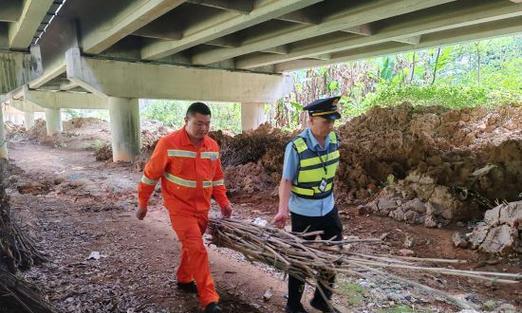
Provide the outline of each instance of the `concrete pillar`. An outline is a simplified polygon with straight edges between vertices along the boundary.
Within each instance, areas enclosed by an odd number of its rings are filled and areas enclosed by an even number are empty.
[[[112,141],[113,161],[134,161],[140,152],[140,124],[138,99],[109,97],[108,103],[109,107],[110,122]]]
[[[62,129],[61,114],[60,109],[47,109],[46,107],[45,111],[46,127],[48,136],[51,136],[62,131]]]
[[[3,105],[0,105],[0,158],[2,158],[7,159],[8,157],[7,145],[5,135],[4,119],[3,114],[4,112]]]
[[[264,103],[241,103],[241,122],[242,130],[245,131],[255,129],[260,125],[264,123],[265,121]]]
[[[29,129],[33,127],[34,125],[34,112],[24,112],[24,127],[27,129]]]

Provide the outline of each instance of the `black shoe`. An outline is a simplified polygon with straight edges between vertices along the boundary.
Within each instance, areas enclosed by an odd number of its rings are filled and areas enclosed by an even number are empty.
[[[220,306],[215,302],[213,302],[209,304],[205,307],[204,313],[218,313],[222,312],[222,310]]]
[[[334,307],[330,308],[325,302],[324,300],[318,300],[315,298],[314,298],[310,301],[310,305],[314,308],[324,313],[342,313]]]
[[[197,288],[194,281],[190,281],[192,282],[186,283],[177,282],[177,288],[182,291],[184,292],[197,294]]]
[[[299,306],[294,308],[295,307],[292,307],[287,304],[285,308],[285,313],[308,313],[300,303]]]

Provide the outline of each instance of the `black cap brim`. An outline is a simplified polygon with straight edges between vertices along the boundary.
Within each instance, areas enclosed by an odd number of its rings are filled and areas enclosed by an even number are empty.
[[[340,113],[336,112],[334,113],[322,116],[320,117],[330,120],[336,120],[341,118],[341,117]]]

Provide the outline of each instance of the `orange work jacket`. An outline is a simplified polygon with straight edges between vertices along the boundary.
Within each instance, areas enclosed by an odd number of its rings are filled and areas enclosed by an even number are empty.
[[[197,147],[192,144],[184,127],[183,128],[161,138],[158,142],[150,159],[145,166],[143,175],[138,187],[139,206],[145,208],[158,180],[161,180],[161,188],[164,204],[171,215],[198,213],[205,213],[209,211],[211,196],[215,199],[222,208],[230,204],[226,194],[226,189],[224,185],[224,177],[219,156],[219,146],[210,136],[205,136],[201,145]]]

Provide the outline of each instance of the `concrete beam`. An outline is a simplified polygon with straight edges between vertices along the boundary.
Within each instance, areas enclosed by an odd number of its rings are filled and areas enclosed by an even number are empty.
[[[133,162],[140,152],[140,129],[139,108],[138,99],[119,98],[111,97],[109,99],[109,106],[110,122],[112,142],[113,160],[115,162],[120,161]]]
[[[63,130],[61,118],[61,113],[60,109],[45,109],[46,130],[48,136],[51,136],[62,131]]]
[[[29,87],[34,89],[39,88],[54,79],[65,73],[66,69],[66,67],[64,63],[58,62],[55,66],[51,66],[45,69],[43,73],[37,78],[29,82]]]
[[[125,9],[118,12],[109,20],[103,22],[95,28],[90,30],[82,39],[81,45],[85,53],[95,54],[100,53],[110,47],[123,38],[139,29],[166,13],[185,2],[185,0],[134,0]]]
[[[7,51],[0,51],[0,94],[7,93],[25,84],[39,74],[37,71],[41,69],[41,65],[38,65],[38,60],[34,58],[31,54],[27,53]]]
[[[20,0],[3,0],[0,5],[0,22],[17,22],[20,17],[22,10],[22,1]]]
[[[255,129],[266,121],[264,109],[264,103],[241,103],[241,122],[242,132]]]
[[[289,13],[284,15],[277,18],[275,19],[279,20],[296,23],[298,24],[311,25],[315,25],[319,23],[320,22],[320,18],[316,15],[315,15],[311,12],[300,10],[298,11],[291,12]]]
[[[111,19],[103,22],[90,29],[81,29],[85,33],[82,42],[83,50],[89,53],[97,53],[106,49],[124,37],[138,30],[158,17],[184,2],[180,0],[155,0],[151,1],[143,0],[134,0],[123,10],[117,14]],[[57,17],[49,27],[47,34],[41,41],[43,52],[45,59],[44,61],[45,69],[41,76],[29,83],[29,87],[33,89],[39,88],[66,72],[65,60],[64,55],[67,50],[73,48],[77,48],[79,44],[76,35],[76,24],[65,18]]]
[[[328,38],[322,41],[319,39],[312,44],[294,48],[288,54],[277,56],[272,55],[266,56],[255,56],[236,59],[236,67],[242,69],[248,69],[290,61],[325,53],[330,53],[393,41],[419,45],[410,39],[420,40],[420,35],[499,20],[522,15],[522,5],[500,0],[491,0],[477,5],[460,7],[460,3],[456,3],[443,10],[428,16],[420,16],[414,19],[407,19],[383,28],[372,36],[353,38],[344,38],[340,35],[336,38]]]
[[[24,90],[24,99],[43,108],[56,109],[64,108],[75,109],[108,109],[108,101],[107,97],[81,92],[46,91],[34,90]]]
[[[254,6],[254,0],[188,0],[189,3],[225,10],[229,11],[236,12],[243,14],[249,14],[253,10]]]
[[[52,4],[54,0],[25,0],[24,3],[21,15],[18,21],[9,25],[8,35],[9,39],[9,47],[12,49],[17,49],[24,50],[28,48],[32,41],[37,29],[40,25],[42,21]]]
[[[16,109],[23,112],[45,112],[45,109],[35,104],[28,101],[22,100],[16,100],[12,99],[7,101],[7,105],[11,106]]]
[[[3,115],[4,107],[3,105],[0,105],[0,158],[7,159],[8,157],[7,144],[5,134],[5,128],[4,119]]]
[[[141,53],[142,59],[151,60],[157,60],[206,42],[219,38],[243,29],[289,13],[316,3],[323,0],[285,0],[281,1],[262,1],[247,15],[235,12],[225,12],[219,15],[215,18],[208,19],[192,26],[184,31],[184,36],[181,40],[173,41],[159,41],[148,44],[142,49]],[[275,47],[279,45],[275,45],[267,48]]]
[[[114,97],[141,98],[198,100],[248,102],[274,102],[291,90],[291,79],[284,76],[230,71],[218,69],[205,69],[162,64],[155,64],[96,59],[80,56],[79,51],[74,49],[66,53],[67,73],[67,79],[77,83],[85,89],[96,93]]]
[[[183,36],[181,31],[172,30],[168,30],[163,23],[154,23],[147,25],[132,33],[132,35],[148,38],[164,40],[180,40]]]
[[[375,31],[374,27],[370,24],[369,23],[367,24],[361,25],[345,29],[341,30],[344,32],[351,33],[363,36],[369,36],[374,34],[376,32]]]
[[[238,48],[220,48],[195,54],[192,58],[192,63],[200,65],[207,65],[246,54],[267,49],[318,36],[373,22],[379,20],[412,12],[454,1],[455,0],[433,0],[429,1],[407,0],[400,1],[378,0],[376,1],[363,1],[349,9],[340,12],[326,18],[320,24],[311,26],[305,25],[297,25],[275,30],[270,33],[265,33],[254,36],[248,39]]]
[[[416,45],[420,43],[421,39],[421,35],[416,35],[418,36],[414,36],[406,38],[398,38],[392,41],[403,43],[406,43],[412,45]]]
[[[276,72],[282,72],[327,65],[332,64],[396,53],[420,49],[449,45],[462,42],[501,36],[522,32],[522,17],[515,17],[513,18],[476,25],[429,34],[422,36],[421,42],[414,47],[408,44],[404,44],[393,42],[387,42],[382,44],[369,46],[333,53],[331,60],[325,61],[296,60],[276,65]]]
[[[60,84],[60,88],[58,88],[62,91],[68,91],[79,87],[80,86],[75,83],[71,82],[66,82],[68,83],[64,83]]]

